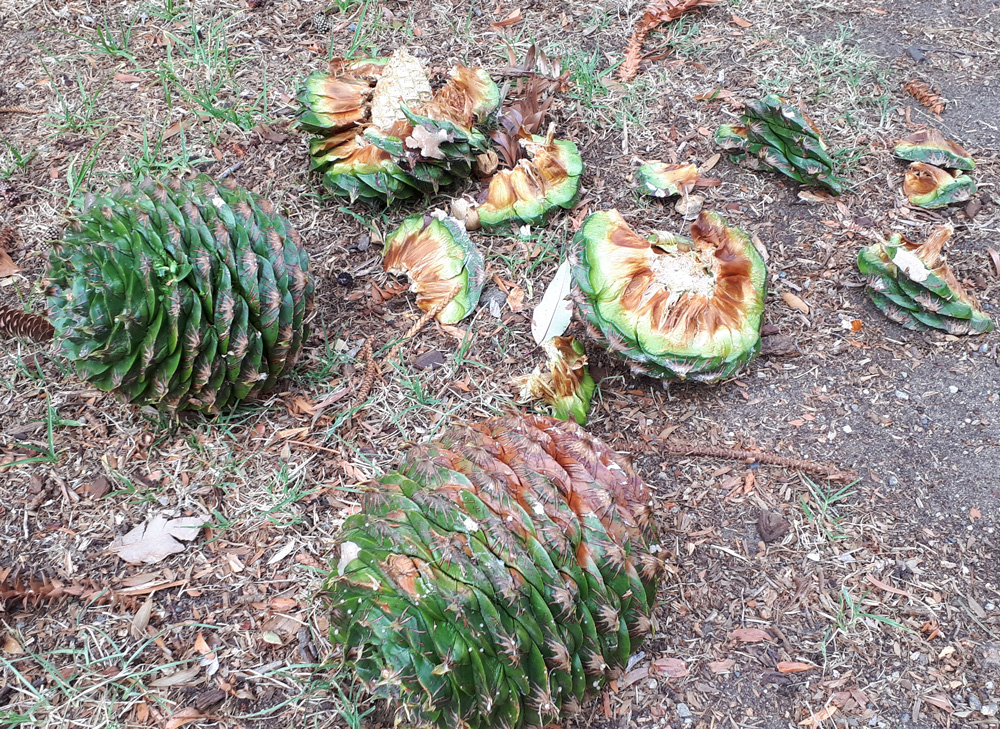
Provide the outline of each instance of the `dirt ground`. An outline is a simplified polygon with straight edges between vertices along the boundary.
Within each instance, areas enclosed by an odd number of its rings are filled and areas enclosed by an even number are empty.
[[[0,280],[0,303],[42,312],[45,256],[62,229],[68,196],[143,172],[226,172],[284,209],[310,249],[318,297],[312,336],[296,372],[270,398],[209,421],[199,417],[172,418],[124,405],[86,386],[51,349],[16,341],[0,341],[0,571],[55,580],[63,598],[0,608],[0,726],[95,727],[376,727],[382,720],[345,674],[323,666],[332,654],[322,602],[315,598],[340,524],[356,507],[357,485],[393,466],[407,443],[432,436],[451,420],[485,418],[514,402],[509,379],[543,360],[530,335],[530,316],[586,212],[616,207],[637,230],[685,230],[672,205],[636,195],[630,174],[640,160],[708,162],[716,153],[711,131],[738,115],[739,101],[773,91],[802,102],[825,133],[854,189],[835,201],[815,201],[784,177],[747,171],[721,158],[708,174],[722,183],[704,190],[706,206],[759,237],[769,250],[765,353],[740,376],[711,387],[638,378],[591,342],[587,350],[601,389],[587,428],[631,456],[656,493],[658,524],[671,553],[670,575],[661,588],[656,632],[622,675],[584,709],[575,726],[691,728],[825,726],[1000,727],[1000,358],[996,333],[967,338],[908,331],[886,320],[867,299],[853,261],[861,246],[897,230],[918,241],[942,221],[956,226],[949,263],[990,314],[1000,314],[1000,277],[987,252],[1000,248],[1000,3],[995,0],[726,0],[651,34],[637,79],[620,85],[614,73],[643,2],[304,2],[49,2],[0,0],[0,107],[26,107],[38,114],[0,112],[0,223],[19,232],[9,254],[22,272]],[[427,327],[405,350],[400,366],[385,366],[365,411],[349,409],[362,376],[355,358],[367,337],[381,357],[419,316],[412,297],[373,298],[373,285],[384,285],[377,244],[414,206],[370,212],[327,197],[307,171],[307,136],[292,126],[300,80],[333,55],[387,54],[403,44],[433,67],[461,62],[498,71],[534,43],[571,74],[551,111],[560,134],[578,143],[586,164],[580,205],[527,236],[475,234],[499,286],[524,293],[523,309],[501,292],[499,317],[485,307],[455,330]],[[976,159],[977,203],[933,212],[910,208],[900,192],[903,164],[891,157],[894,139],[927,124],[964,145]],[[149,567],[128,566],[106,549],[116,537],[160,513],[207,516],[213,526],[183,551]],[[669,454],[664,445],[675,438],[831,463],[859,474],[850,486],[774,466]],[[946,103],[938,118],[902,89],[911,79],[927,83]],[[787,534],[765,543],[759,523],[764,512],[788,524]],[[441,352],[441,367],[418,368],[428,351]],[[787,306],[782,293],[798,296],[808,313]]]

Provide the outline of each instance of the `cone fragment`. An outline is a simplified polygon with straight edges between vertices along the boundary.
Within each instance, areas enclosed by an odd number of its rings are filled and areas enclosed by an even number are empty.
[[[80,208],[64,238],[51,250],[47,304],[58,344],[82,376],[101,390],[114,390],[131,402],[168,410],[187,409],[215,412],[227,404],[270,390],[295,362],[306,336],[305,320],[313,302],[313,284],[308,271],[308,256],[296,233],[270,203],[231,184],[217,184],[205,175],[192,180],[164,179],[119,187]]]
[[[759,353],[763,306],[766,290],[766,266],[747,233],[728,225],[720,215],[703,211],[692,225],[690,238],[658,231],[644,239],[635,233],[616,210],[591,214],[575,237],[572,264],[578,304],[598,341],[628,360],[633,372],[664,378],[713,382],[736,372]]]
[[[686,196],[694,187],[699,178],[698,167],[694,164],[675,164],[659,162],[649,162],[641,165],[635,173],[635,177],[639,191],[644,194],[659,198],[664,198],[679,195]]]
[[[6,307],[0,307],[0,338],[9,338],[18,337],[37,342],[45,342],[52,339],[54,331],[52,325],[46,317],[18,309],[13,309]]]
[[[536,367],[531,374],[514,379],[519,388],[521,401],[541,400],[551,406],[555,417],[565,420],[572,416],[579,425],[585,425],[596,385],[589,372],[584,348],[574,337],[554,337],[545,341],[542,346],[548,356],[547,373]]]
[[[326,582],[326,596],[332,609],[331,640],[342,647],[345,660],[374,693],[398,705],[397,723],[445,728],[540,727],[559,721],[621,669],[649,632],[657,579],[664,568],[650,520],[650,494],[629,463],[576,425],[543,416],[510,416],[452,428],[440,440],[412,449],[399,471],[389,474],[366,494],[361,512],[345,521],[339,548],[339,563]]]
[[[911,243],[899,234],[893,234],[887,243],[878,243],[861,250],[857,260],[858,268],[868,284],[866,290],[875,305],[889,318],[907,328],[919,331],[930,329],[938,329],[954,335],[980,334],[993,330],[993,320],[982,310],[974,297],[966,292],[947,264],[942,250],[954,232],[950,225],[938,227],[922,244]]]
[[[899,140],[894,150],[894,155],[901,159],[926,163],[937,167],[970,171],[975,170],[975,162],[967,151],[959,145],[947,139],[937,129],[924,129]]]
[[[923,162],[912,162],[907,168],[904,179],[903,191],[910,203],[928,209],[942,208],[950,204],[967,201],[977,192],[977,187],[972,178],[958,171],[953,175],[945,170]]]

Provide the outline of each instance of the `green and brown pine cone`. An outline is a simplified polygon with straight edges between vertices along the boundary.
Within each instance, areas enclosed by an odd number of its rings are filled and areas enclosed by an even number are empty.
[[[169,179],[122,186],[103,197],[88,200],[50,256],[48,306],[57,341],[83,377],[102,390],[114,390],[135,404],[215,412],[229,403],[267,391],[293,366],[306,336],[305,318],[312,305],[314,287],[308,271],[308,256],[297,234],[270,203],[247,191],[200,176],[192,180]]]
[[[657,579],[664,568],[651,522],[650,493],[626,460],[573,423],[542,416],[510,416],[455,428],[437,441],[412,449],[400,470],[383,478],[366,496],[362,512],[347,519],[340,542],[340,561],[325,585],[332,608],[331,638],[342,647],[345,660],[376,695],[398,702],[400,720],[424,727],[540,727],[562,719],[622,668],[650,631]]]

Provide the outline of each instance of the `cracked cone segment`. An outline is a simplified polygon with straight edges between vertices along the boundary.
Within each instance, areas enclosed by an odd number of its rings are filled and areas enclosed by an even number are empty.
[[[734,162],[742,162],[752,169],[779,172],[802,183],[824,187],[836,196],[844,192],[844,181],[834,173],[835,163],[828,153],[825,141],[811,120],[797,108],[785,102],[778,95],[770,94],[760,100],[746,102],[740,125],[724,125],[715,133],[715,140],[724,148],[739,151],[731,157]]]
[[[959,172],[954,176],[948,171],[923,162],[912,162],[908,167],[905,174],[903,188],[904,193],[911,204],[930,209],[945,207],[950,204],[967,201],[978,191],[972,178]]]
[[[616,210],[591,214],[577,234],[574,243],[573,273],[580,309],[591,326],[592,333],[609,349],[626,358],[634,372],[664,378],[712,382],[735,373],[758,354],[766,285],[766,265],[747,234],[737,228],[728,226],[722,216],[704,211],[691,226],[691,239],[669,233],[655,233],[644,239],[633,231]]]
[[[422,63],[402,48],[389,58],[335,63],[329,72],[317,71],[310,75],[299,98],[302,106],[298,124],[319,135],[310,142],[310,169],[324,172],[324,184],[332,193],[352,199],[386,202],[437,193],[440,186],[470,175],[475,158],[488,149],[488,138],[475,126],[486,121],[499,104],[499,90],[484,70],[455,66],[447,83],[434,94]]]
[[[58,343],[81,375],[101,390],[114,390],[133,403],[168,409],[187,409],[214,412],[232,402],[269,390],[292,367],[306,336],[305,318],[313,302],[313,284],[308,272],[308,256],[297,234],[270,203],[247,191],[200,176],[187,182],[175,179],[121,186],[79,210],[64,239],[51,249],[47,305]]]
[[[423,311],[431,311],[457,293],[437,315],[437,320],[443,324],[454,324],[469,315],[478,303],[486,278],[484,259],[467,234],[462,223],[451,217],[438,218],[432,216],[416,215],[408,218],[386,239],[383,254],[383,267],[386,272],[396,275],[405,275],[410,281],[410,287],[417,295],[416,303]]]
[[[340,539],[339,563],[326,582],[326,596],[332,610],[331,640],[342,647],[345,660],[374,693],[398,705],[397,723],[445,728],[544,727],[576,710],[581,700],[623,669],[650,630],[657,578],[664,571],[651,521],[650,493],[626,460],[575,424],[546,417],[513,415],[453,428],[439,440],[412,448],[399,471],[389,474],[365,494],[362,512],[347,519]]]
[[[980,334],[993,330],[993,320],[981,309],[975,298],[965,291],[946,263],[943,248],[953,233],[951,226],[943,226],[935,230],[922,244],[913,243],[895,233],[887,243],[877,243],[862,250],[857,258],[858,267],[868,284],[866,291],[873,302],[889,318],[907,328],[919,331],[937,328],[953,335]]]
[[[694,187],[699,177],[697,164],[675,164],[659,162],[649,162],[640,166],[634,175],[639,187],[640,192],[658,198],[664,198],[679,195],[687,195]]]
[[[579,425],[585,425],[596,386],[587,366],[587,359],[584,348],[573,336],[567,337],[554,337],[542,343],[548,357],[547,367],[549,371],[543,373],[538,367],[529,375],[516,378],[515,382],[521,388],[520,397],[526,401],[533,399],[542,400],[551,406],[555,417],[565,420],[572,416]]]
[[[552,128],[547,136],[534,135],[519,141],[529,156],[517,161],[513,168],[501,170],[494,175],[478,210],[480,223],[488,229],[512,222],[534,225],[543,223],[555,208],[571,209],[576,202],[583,163],[577,147],[572,141],[554,139]]]
[[[924,129],[899,140],[894,150],[894,155],[901,159],[926,163],[938,167],[971,171],[975,169],[975,163],[970,154],[961,146],[947,139],[937,129]]]

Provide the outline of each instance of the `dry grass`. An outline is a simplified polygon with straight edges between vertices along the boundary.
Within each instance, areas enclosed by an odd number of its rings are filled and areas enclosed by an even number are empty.
[[[320,294],[310,344],[296,373],[272,397],[210,421],[139,411],[89,389],[50,351],[13,341],[0,347],[0,566],[107,586],[121,597],[106,605],[73,600],[0,614],[0,725],[110,727],[159,725],[313,727],[353,725],[356,694],[328,642],[318,590],[338,526],[356,507],[356,485],[390,468],[407,442],[433,436],[450,418],[478,419],[512,405],[509,379],[540,360],[529,334],[530,315],[584,212],[616,206],[636,229],[684,229],[671,207],[634,195],[628,176],[640,159],[704,162],[715,153],[710,131],[737,113],[739,99],[770,90],[803,100],[841,159],[855,190],[836,204],[807,204],[786,181],[718,162],[706,203],[768,244],[773,291],[766,318],[797,356],[763,357],[742,378],[710,388],[636,380],[602,352],[590,350],[596,374],[604,376],[589,428],[635,459],[656,491],[660,526],[673,544],[673,576],[661,593],[658,636],[605,696],[589,705],[580,725],[788,726],[833,705],[839,710],[825,725],[928,726],[963,720],[994,727],[1000,662],[1000,592],[995,565],[1000,502],[995,341],[912,334],[884,321],[859,291],[851,260],[868,236],[897,229],[916,237],[945,216],[960,226],[951,263],[994,313],[999,287],[985,256],[1000,226],[998,205],[987,201],[976,217],[909,210],[897,192],[902,172],[889,154],[893,136],[932,119],[900,89],[917,62],[878,57],[881,31],[928,48],[968,47],[980,57],[933,54],[930,72],[952,97],[941,126],[975,153],[982,189],[995,196],[999,140],[965,88],[997,89],[997,20],[971,12],[913,20],[928,3],[914,3],[903,20],[889,2],[729,2],[694,14],[649,36],[645,52],[665,55],[624,86],[614,76],[642,3],[524,3],[524,22],[494,30],[516,4],[334,2],[324,31],[314,3],[164,3],[77,2],[0,7],[0,104],[45,110],[40,116],[0,114],[0,206],[24,242],[11,253],[24,272],[0,286],[0,303],[40,311],[44,258],[72,194],[139,172],[225,172],[284,208],[307,242]],[[323,196],[305,172],[305,137],[290,128],[297,83],[332,54],[390,51],[403,42],[436,66],[461,61],[501,69],[509,42],[521,54],[533,41],[571,70],[572,86],[552,108],[560,133],[577,141],[587,165],[581,209],[526,237],[476,235],[497,278],[526,291],[524,312],[480,310],[456,330],[427,326],[380,375],[359,414],[363,342],[370,340],[379,363],[420,315],[411,298],[374,299],[380,241],[406,211],[348,211]],[[860,471],[863,480],[842,495],[775,467],[661,456],[656,444],[671,434],[719,446],[755,445],[783,455],[827,461]],[[127,567],[106,550],[116,536],[160,512],[209,516],[213,528],[184,552],[147,568]],[[791,524],[789,535],[771,545],[761,542],[755,526],[760,509],[779,510]],[[657,675],[653,658],[683,658],[692,673],[683,679]],[[430,348],[445,353],[444,367],[417,371],[413,359]],[[767,629],[771,640],[751,645],[728,636],[746,626]],[[811,306],[808,316],[780,302],[788,290]],[[781,674],[780,661],[809,662],[812,672]],[[931,30],[934,38],[899,36],[905,23]],[[355,276],[353,289],[335,283],[342,270]],[[728,92],[716,101],[694,100],[716,89]],[[864,322],[860,333],[842,327],[853,318]]]

